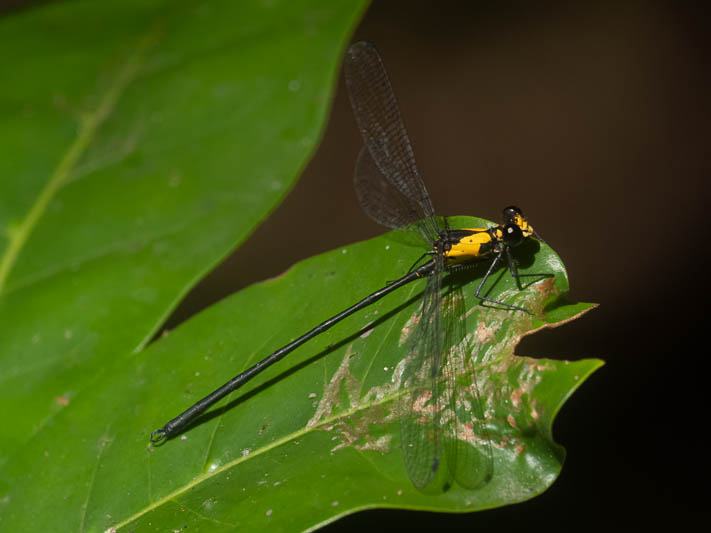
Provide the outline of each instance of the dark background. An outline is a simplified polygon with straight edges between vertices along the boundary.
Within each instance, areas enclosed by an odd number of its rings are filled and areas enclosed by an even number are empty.
[[[568,402],[555,423],[555,438],[569,453],[560,477],[547,492],[529,502],[480,513],[457,515],[388,511],[362,512],[334,523],[326,530],[339,531],[400,526],[418,529],[586,529],[595,525],[652,525],[663,516],[684,521],[689,513],[708,511],[708,358],[702,336],[707,310],[707,208],[711,159],[708,150],[711,90],[707,36],[709,25],[704,2],[518,2],[377,1],[370,7],[354,38],[372,40],[383,53],[420,166],[439,214],[470,214],[498,221],[502,206],[521,205],[539,234],[563,257],[571,279],[571,300],[599,302],[601,307],[574,323],[524,339],[518,354],[573,359],[598,356],[607,362]],[[194,289],[168,322],[170,328],[211,303],[249,284],[276,275],[303,258],[384,232],[360,211],[350,180],[360,143],[341,78],[322,145],[288,198],[237,252]],[[0,8],[28,2],[1,0]],[[279,255],[271,241],[279,237]]]

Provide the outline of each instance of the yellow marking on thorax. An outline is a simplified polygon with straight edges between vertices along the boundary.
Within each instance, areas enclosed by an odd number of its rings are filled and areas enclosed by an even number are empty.
[[[491,237],[485,228],[463,228],[463,230],[477,232],[471,235],[466,236],[456,243],[452,245],[451,249],[444,254],[450,263],[455,263],[465,262],[482,257],[481,246],[491,241]]]
[[[534,231],[531,225],[527,221],[527,220],[520,215],[515,215],[513,223],[515,224],[520,228],[522,232],[524,237],[530,237]]]

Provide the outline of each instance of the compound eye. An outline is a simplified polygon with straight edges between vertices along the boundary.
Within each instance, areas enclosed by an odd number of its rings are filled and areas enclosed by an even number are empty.
[[[516,217],[524,217],[521,209],[515,206],[507,206],[503,211],[503,220],[507,223],[514,223]]]
[[[524,239],[523,233],[520,228],[520,227],[515,224],[506,224],[503,228],[503,239],[505,244],[509,246],[516,246],[520,244]]]

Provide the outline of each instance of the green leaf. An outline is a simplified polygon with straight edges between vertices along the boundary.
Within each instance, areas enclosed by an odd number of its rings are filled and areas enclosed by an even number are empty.
[[[82,393],[90,383],[111,379],[105,368],[117,359],[135,363],[137,355],[186,292],[251,232],[284,197],[314,149],[321,133],[345,42],[365,3],[358,1],[281,0],[263,1],[92,0],[55,2],[0,19],[0,48],[5,51],[2,68],[0,142],[0,413],[3,426],[0,442],[0,465],[8,461]],[[95,420],[106,421],[105,413],[96,410]]]
[[[303,261],[279,278],[252,286],[204,311],[146,349],[139,357],[117,358],[102,380],[76,397],[23,449],[0,475],[1,525],[6,531],[48,530],[60,523],[67,530],[171,531],[306,530],[364,508],[392,507],[460,512],[489,508],[529,499],[546,489],[557,478],[565,452],[552,440],[551,425],[564,400],[602,363],[594,360],[567,362],[513,356],[514,345],[529,331],[565,322],[592,308],[592,304],[567,304],[561,298],[569,288],[561,261],[547,246],[534,244],[515,250],[521,272],[551,272],[556,276],[536,281],[520,292],[506,269],[497,270],[485,289],[489,295],[527,306],[533,314],[482,307],[473,294],[486,265],[458,275],[466,275],[467,329],[477,350],[477,379],[485,405],[494,453],[493,479],[480,490],[466,490],[456,486],[440,494],[422,494],[410,484],[401,457],[395,401],[399,391],[395,368],[407,353],[406,340],[413,327],[424,282],[412,283],[340,323],[297,350],[213,408],[190,431],[155,448],[148,443],[149,433],[222,383],[313,326],[404,273],[424,249],[412,245],[398,233],[393,233]],[[483,220],[458,218],[455,227],[482,226]]]

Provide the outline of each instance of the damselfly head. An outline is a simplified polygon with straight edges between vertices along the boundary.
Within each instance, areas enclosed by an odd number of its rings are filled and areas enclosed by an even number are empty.
[[[515,224],[519,225],[518,222],[520,220],[525,220],[522,210],[519,207],[511,205],[503,209],[503,219],[505,223],[510,224]]]
[[[532,227],[527,221],[521,209],[516,206],[508,206],[503,211],[503,217],[505,225],[516,225],[520,230],[524,239],[534,235],[543,242]]]

